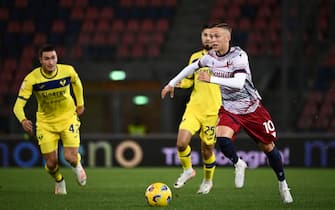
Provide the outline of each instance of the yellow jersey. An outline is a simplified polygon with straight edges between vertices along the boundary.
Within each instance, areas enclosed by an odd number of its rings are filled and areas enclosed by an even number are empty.
[[[76,106],[83,106],[84,104],[82,83],[75,70],[72,66],[58,63],[55,71],[51,76],[47,75],[43,72],[41,67],[36,68],[25,77],[18,94],[18,97],[14,106],[14,112],[18,120],[21,122],[26,118],[24,111],[24,107],[32,94],[34,94],[37,100],[38,108],[36,115],[36,121],[39,123],[46,123],[55,125],[59,123],[59,127],[63,126],[64,121],[71,119],[76,110]],[[72,97],[71,92],[71,87],[73,92],[75,98]]]
[[[191,108],[195,111],[202,114],[209,115],[218,114],[218,111],[222,103],[221,97],[220,86],[216,84],[204,82],[198,80],[198,73],[201,71],[205,71],[212,74],[209,68],[205,67],[197,70],[194,74],[189,76],[181,81],[180,88],[190,88],[193,84],[193,90],[192,90],[189,102],[187,104],[187,108]],[[207,53],[207,50],[203,49],[192,54],[189,60],[189,64],[195,62]]]

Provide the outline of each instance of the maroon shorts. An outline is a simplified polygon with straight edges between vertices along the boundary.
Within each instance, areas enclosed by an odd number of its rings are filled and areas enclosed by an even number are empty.
[[[270,115],[264,106],[261,103],[254,112],[247,114],[234,114],[227,111],[222,107],[219,112],[219,121],[218,125],[228,126],[234,130],[234,135],[232,139],[235,140],[237,134],[242,127],[250,137],[252,137],[255,141],[259,141],[268,144],[276,140],[276,130],[274,124]]]

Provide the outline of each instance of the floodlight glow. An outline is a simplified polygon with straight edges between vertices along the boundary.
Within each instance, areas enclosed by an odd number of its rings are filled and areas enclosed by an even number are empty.
[[[144,105],[148,104],[149,100],[150,99],[146,96],[142,95],[136,95],[138,96],[134,96],[133,99],[133,103],[137,105]]]
[[[110,79],[115,81],[118,80],[125,80],[126,76],[126,73],[122,70],[114,70],[109,73],[109,77]]]

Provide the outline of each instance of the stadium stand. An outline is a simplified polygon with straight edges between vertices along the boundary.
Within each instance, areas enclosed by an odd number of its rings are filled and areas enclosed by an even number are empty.
[[[298,118],[297,126],[298,130],[303,131],[335,132],[334,127],[335,116],[334,112],[335,104],[335,66],[329,66],[319,70],[319,75],[315,83],[315,85],[309,92],[304,102],[303,109]]]
[[[335,56],[334,31],[332,30],[333,26],[330,25],[331,21],[335,19],[334,14],[330,13],[331,9],[335,6],[329,1],[321,1],[319,5],[319,11],[315,18],[319,21],[316,26],[315,33],[304,33],[305,44],[306,46],[305,51],[306,57],[311,59],[314,63],[316,61],[315,57],[320,59],[320,63],[317,69],[312,86],[308,91],[303,103],[304,109],[297,118],[297,126],[298,130],[303,131],[335,132],[335,113],[334,115],[335,102],[334,98],[335,94]],[[319,52],[318,47],[322,48],[323,50]],[[313,31],[310,28],[309,32]]]
[[[117,59],[128,58],[151,58],[153,55],[158,56],[162,47],[165,34],[169,29],[177,4],[176,0],[163,1],[141,0],[101,1],[77,0],[66,0],[56,1],[54,0],[42,3],[38,1],[20,0],[12,1],[2,1],[0,4],[0,28],[3,33],[1,37],[3,45],[0,50],[3,60],[0,64],[3,68],[7,59],[11,60],[16,59],[17,62],[27,57],[27,47],[34,50],[29,50],[32,54],[30,58],[34,55],[36,48],[42,44],[48,42],[58,45],[63,51],[62,55],[68,57],[79,60],[89,57],[92,59],[99,58]],[[128,47],[132,49],[132,53],[125,55],[125,50],[120,56],[114,49],[123,48],[120,44]],[[35,14],[38,10],[44,18],[36,18]],[[9,81],[15,76],[13,71],[11,76],[5,76]],[[31,65],[35,64],[32,59]],[[24,59],[26,63],[28,59]]]
[[[263,55],[278,56],[281,52],[281,44],[280,39],[274,37],[274,34],[280,34],[280,20],[281,16],[280,7],[280,2],[275,0],[274,1],[270,0],[262,1],[264,0],[240,1],[224,1],[216,0],[213,11],[209,19],[210,24],[224,20],[232,25],[234,29],[234,40],[238,40],[239,45],[244,48],[254,56],[265,56]],[[268,36],[269,33],[273,36]],[[273,46],[277,46],[274,49]]]

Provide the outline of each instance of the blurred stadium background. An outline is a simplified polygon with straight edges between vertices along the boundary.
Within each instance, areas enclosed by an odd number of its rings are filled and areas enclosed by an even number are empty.
[[[160,100],[160,91],[165,83],[185,66],[191,53],[200,48],[200,32],[202,25],[225,21],[233,26],[233,42],[240,46],[248,52],[253,74],[254,83],[262,95],[264,103],[270,111],[280,133],[291,134],[295,137],[310,135],[318,136],[331,135],[335,130],[335,39],[335,1],[331,0],[206,0],[70,0],[0,0],[0,7],[0,132],[3,137],[24,133],[11,111],[20,84],[24,76],[37,64],[36,50],[43,43],[54,43],[57,47],[60,63],[67,63],[75,66],[83,82],[85,92],[86,108],[81,130],[82,134],[129,134],[129,126],[133,124],[144,126],[146,134],[175,134],[189,94],[189,90],[178,90],[174,100]],[[125,71],[125,80],[111,81],[110,76],[112,71]],[[34,120],[34,100],[27,107],[28,116]],[[141,99],[138,104],[136,96]]]

